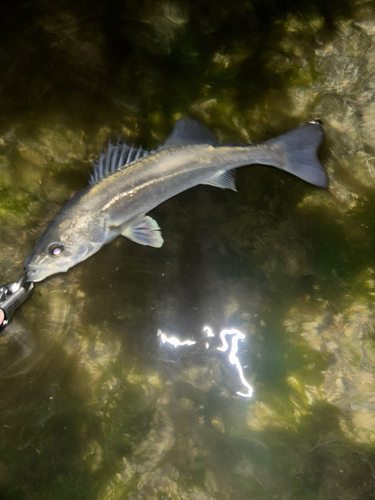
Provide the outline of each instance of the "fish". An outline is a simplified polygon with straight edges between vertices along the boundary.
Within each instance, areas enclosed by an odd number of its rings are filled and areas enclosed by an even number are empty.
[[[101,153],[99,159],[94,162],[88,185],[81,190],[56,214],[24,263],[28,281],[37,282],[57,273],[64,272],[93,255],[104,245],[121,235],[139,244],[158,248],[163,245],[163,239],[159,225],[148,213],[163,202],[192,187],[203,184],[236,191],[234,169],[251,164],[260,164],[276,167],[316,186],[326,188],[329,182],[326,170],[317,158],[317,154],[324,137],[324,130],[319,122],[311,122],[272,139],[256,143],[219,143],[218,137],[203,124],[191,118],[183,117],[176,121],[172,130],[163,145],[151,151],[120,143],[115,144],[109,143],[106,153]]]

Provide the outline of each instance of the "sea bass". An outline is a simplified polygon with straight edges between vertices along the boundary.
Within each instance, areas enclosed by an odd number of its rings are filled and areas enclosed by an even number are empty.
[[[106,154],[102,154],[94,166],[88,186],[77,193],[56,215],[38,241],[25,263],[28,281],[36,282],[56,273],[64,272],[94,254],[104,245],[121,235],[139,244],[161,248],[163,241],[160,229],[155,220],[146,214],[166,200],[196,185],[203,184],[236,190],[233,169],[250,164],[265,164],[284,170],[318,187],[328,187],[328,175],[316,156],[324,135],[321,124],[313,122],[267,141],[251,144],[220,144],[216,135],[202,124],[192,119],[182,118],[176,122],[172,131],[164,144],[154,151],[146,151],[141,148],[130,147],[125,144],[109,145]]]

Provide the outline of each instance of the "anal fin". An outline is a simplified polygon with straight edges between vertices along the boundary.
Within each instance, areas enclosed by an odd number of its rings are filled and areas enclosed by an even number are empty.
[[[221,171],[217,172],[214,176],[204,183],[205,184],[224,189],[230,189],[234,191],[237,191],[235,184],[235,170],[230,170],[228,171]]]
[[[149,216],[145,216],[138,219],[128,227],[127,225],[121,233],[122,235],[131,240],[142,245],[147,245],[158,248],[162,246],[164,242],[163,237],[162,239],[160,228],[155,220]]]

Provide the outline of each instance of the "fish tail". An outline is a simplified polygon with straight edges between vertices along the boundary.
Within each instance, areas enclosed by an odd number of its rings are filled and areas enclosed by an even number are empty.
[[[324,137],[324,132],[320,124],[316,122],[310,122],[304,126],[300,127],[267,142],[270,144],[274,144],[282,147],[286,153],[286,161],[278,166],[280,168],[314,185],[326,188],[329,184],[328,174],[323,166],[317,158],[317,153]]]

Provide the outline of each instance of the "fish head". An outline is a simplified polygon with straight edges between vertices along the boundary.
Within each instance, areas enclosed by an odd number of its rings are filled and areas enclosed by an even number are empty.
[[[95,220],[87,214],[83,214],[74,218],[68,217],[66,218],[59,216],[53,220],[37,242],[33,250],[26,260],[24,266],[27,271],[27,281],[38,282],[54,274],[65,272],[70,268],[87,258],[99,250],[104,243],[104,229],[101,224],[97,224]]]

